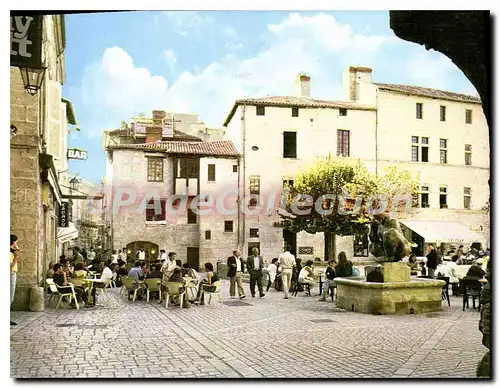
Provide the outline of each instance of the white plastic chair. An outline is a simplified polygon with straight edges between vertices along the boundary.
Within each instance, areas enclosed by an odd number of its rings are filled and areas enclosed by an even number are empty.
[[[180,289],[185,287],[184,283],[178,282],[167,282],[165,283],[166,291],[166,300],[165,307],[168,308],[169,301],[169,297],[172,296],[179,296],[180,298],[180,305],[182,308],[184,298],[185,290],[181,291]]]
[[[215,286],[215,290],[213,291],[209,291],[203,290],[203,293],[210,295],[208,302],[205,305],[205,306],[211,303],[212,299],[212,295],[214,295],[214,302],[215,300],[215,295],[218,295],[220,303],[223,305],[223,303],[220,286],[220,281],[216,281],[210,286]]]
[[[59,295],[59,299],[56,308],[57,310],[60,306],[63,298],[65,297],[69,297],[68,303],[72,303],[71,302],[74,297],[76,308],[79,309],[79,305],[76,296],[73,285],[64,286],[60,287],[51,280],[51,282],[46,282],[48,283],[52,293],[51,298],[51,300],[53,295]],[[58,290],[61,288],[69,288],[72,290],[69,292],[62,293]],[[49,302],[50,304],[50,299]]]

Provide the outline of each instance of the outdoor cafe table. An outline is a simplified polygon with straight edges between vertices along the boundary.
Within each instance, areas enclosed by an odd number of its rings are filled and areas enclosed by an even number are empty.
[[[92,294],[92,301],[93,299],[92,305],[95,306],[96,298],[95,291],[95,283],[104,283],[104,281],[100,279],[85,279],[82,281],[89,283],[89,294]]]

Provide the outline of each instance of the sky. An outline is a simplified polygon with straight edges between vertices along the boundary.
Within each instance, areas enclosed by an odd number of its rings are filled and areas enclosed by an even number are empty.
[[[198,113],[201,121],[213,128],[221,128],[235,100],[244,97],[259,97],[269,95],[294,95],[296,74],[303,71],[311,76],[311,94],[313,98],[342,100],[342,72],[350,65],[368,66],[373,68],[373,82],[415,85],[474,95],[476,90],[461,71],[445,55],[397,38],[389,28],[389,11],[139,11],[66,15],[66,80],[62,95],[72,101],[81,132],[71,131],[68,141],[70,146],[88,150],[88,161],[69,161],[70,171],[97,184],[105,174],[105,155],[102,145],[103,130],[119,128],[121,121],[143,113],[149,116],[156,109],[184,113]]]

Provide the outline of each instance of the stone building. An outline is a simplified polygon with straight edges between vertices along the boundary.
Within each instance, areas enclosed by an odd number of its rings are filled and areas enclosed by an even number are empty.
[[[230,141],[206,141],[178,130],[182,123],[173,124],[170,117],[166,118],[165,112],[153,111],[153,119],[138,118],[118,130],[106,131],[104,135],[104,145],[107,155],[106,182],[107,216],[112,228],[113,249],[126,249],[129,260],[134,260],[138,249],[144,246],[149,260],[156,260],[160,249],[176,252],[179,259],[198,268],[208,261],[214,263],[230,255],[232,250],[239,243],[238,214],[219,214],[213,209],[222,189],[226,187],[237,195],[239,153]],[[236,195],[226,197],[228,208],[236,206]],[[203,212],[192,210],[199,207]],[[175,114],[177,118],[183,116]]]
[[[29,308],[31,288],[42,285],[49,262],[54,262],[61,251],[61,246],[57,241],[56,236],[59,220],[59,210],[63,197],[59,181],[67,168],[66,153],[68,124],[77,124],[71,101],[61,99],[61,86],[65,81],[65,69],[64,52],[65,46],[64,15],[44,15],[43,20],[43,40],[42,57],[47,67],[44,80],[37,94],[31,95],[25,89],[19,69],[15,67],[10,68],[10,90],[11,100],[10,105],[11,123],[18,131],[11,139],[10,159],[11,165],[11,181],[10,206],[11,232],[17,235],[23,252],[19,268],[15,298],[12,308],[25,310]]]
[[[329,156],[360,159],[372,173],[381,174],[386,166],[396,165],[399,169],[408,170],[415,176],[420,173],[419,207],[400,217],[413,222],[407,222],[407,235],[423,249],[423,242],[434,242],[447,239],[435,229],[425,225],[432,221],[446,222],[446,228],[454,230],[457,242],[469,243],[478,241],[489,247],[489,213],[485,208],[489,199],[489,154],[488,129],[479,98],[455,93],[413,86],[381,84],[372,82],[372,68],[350,66],[343,75],[344,101],[317,100],[311,97],[311,78],[302,72],[297,78],[297,96],[269,96],[261,98],[246,98],[237,100],[224,123],[227,137],[233,140],[241,154],[241,198],[252,192],[265,202],[286,183],[292,184],[296,173],[320,159]],[[304,259],[324,258],[324,234],[291,233],[279,227],[279,216],[275,211],[250,218],[242,216],[243,251],[248,252],[252,246],[258,246],[265,258],[277,257],[285,240],[292,246],[297,255]],[[368,236],[336,237],[337,252],[344,249],[348,256],[360,259],[368,256]]]

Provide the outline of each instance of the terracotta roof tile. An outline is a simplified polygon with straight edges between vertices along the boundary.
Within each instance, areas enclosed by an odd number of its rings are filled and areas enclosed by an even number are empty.
[[[131,129],[118,129],[114,130],[108,131],[109,134],[119,136],[129,137],[135,135],[133,134],[145,135],[146,133],[145,131],[141,131],[135,132]],[[174,130],[174,139],[181,140],[197,141],[201,141],[203,140],[193,135],[190,135],[183,132],[182,131]]]
[[[188,154],[204,156],[218,156],[237,157],[240,155],[234,145],[231,141],[194,142],[162,141],[142,144],[126,144],[110,145],[108,149],[134,149],[164,152],[168,154]]]
[[[351,101],[344,101],[322,100],[302,97],[286,96],[267,96],[269,97],[255,98],[251,98],[237,99],[230,113],[224,123],[226,127],[231,120],[239,105],[267,106],[284,107],[321,108],[343,108],[355,110],[375,110],[375,106],[366,105]]]
[[[481,104],[481,100],[479,97],[434,89],[416,86],[407,85],[391,84],[375,83],[380,89],[400,93],[408,94],[418,96],[441,99],[455,101],[463,102],[476,103]]]

